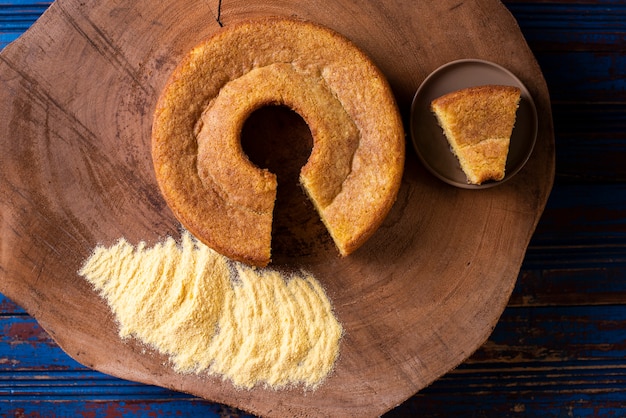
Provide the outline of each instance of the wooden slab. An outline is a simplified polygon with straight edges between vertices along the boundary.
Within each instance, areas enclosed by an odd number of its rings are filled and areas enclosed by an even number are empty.
[[[85,365],[115,376],[176,389],[266,416],[377,416],[398,404],[462,362],[487,339],[502,312],[516,280],[524,253],[551,189],[554,172],[554,142],[548,92],[540,70],[510,13],[495,0],[414,2],[406,0],[376,1],[343,0],[308,2],[269,0],[175,1],[57,0],[32,28],[0,54],[0,291],[24,307],[72,357]],[[462,190],[446,185],[425,171],[408,145],[405,177],[397,203],[383,226],[365,246],[349,258],[339,260],[319,231],[310,235],[322,243],[292,246],[299,233],[297,223],[287,223],[275,256],[275,268],[306,267],[324,284],[346,333],[334,374],[316,391],[237,390],[220,379],[176,374],[163,363],[167,360],[132,341],[120,341],[112,313],[76,271],[97,243],[110,244],[123,236],[133,242],[154,242],[178,233],[180,227],[162,199],[153,174],[149,150],[152,113],[159,92],[179,59],[201,39],[240,19],[271,15],[293,15],[332,27],[365,49],[388,77],[406,119],[414,91],[429,73],[444,63],[461,58],[481,58],[507,67],[525,83],[535,100],[540,117],[536,148],[525,168],[507,183],[484,191]]]

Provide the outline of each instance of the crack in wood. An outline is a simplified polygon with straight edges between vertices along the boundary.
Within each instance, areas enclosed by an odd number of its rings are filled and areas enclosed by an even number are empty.
[[[222,27],[224,26],[222,22],[221,21],[221,12],[222,0],[218,0],[218,6],[216,20],[220,27]]]

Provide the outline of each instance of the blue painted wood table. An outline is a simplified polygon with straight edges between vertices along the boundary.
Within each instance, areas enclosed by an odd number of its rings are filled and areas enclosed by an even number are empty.
[[[544,73],[551,95],[556,145],[556,179],[548,204],[530,244],[510,302],[489,340],[466,362],[388,413],[388,416],[475,416],[486,417],[547,416],[626,416],[626,222],[626,3],[617,0],[583,1],[510,0],[503,2],[516,18]],[[240,411],[177,392],[117,379],[87,368],[67,356],[33,318],[12,301],[0,295],[0,416],[16,417],[83,416],[245,416]],[[0,2],[0,48],[19,37],[46,9],[50,3],[20,0]]]

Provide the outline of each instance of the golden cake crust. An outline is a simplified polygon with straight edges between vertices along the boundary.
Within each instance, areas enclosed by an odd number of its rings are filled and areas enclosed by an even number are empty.
[[[511,135],[514,125],[521,92],[517,86],[486,85],[467,88],[455,91],[434,99],[431,103],[431,109],[436,116],[453,151],[459,160],[461,167],[468,179],[468,183],[479,184],[489,180],[499,181],[504,178]]]
[[[267,105],[287,105],[298,113],[309,126],[313,137],[313,150],[300,175],[300,181],[342,255],[347,255],[364,243],[380,225],[394,202],[400,185],[404,163],[404,132],[395,100],[385,78],[365,54],[342,36],[313,23],[290,19],[270,18],[242,22],[222,30],[193,49],[172,73],[157,103],[153,122],[152,153],[156,176],[164,198],[180,222],[201,241],[228,257],[254,265],[265,266],[271,259],[271,224],[277,185],[275,175],[257,167],[248,160],[241,147],[240,136],[243,123],[254,110]]]

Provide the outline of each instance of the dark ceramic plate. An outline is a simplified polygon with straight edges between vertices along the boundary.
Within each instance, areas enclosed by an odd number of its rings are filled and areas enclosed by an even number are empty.
[[[445,182],[458,187],[474,189],[486,188],[501,184],[516,174],[527,161],[534,147],[538,126],[537,114],[534,102],[528,90],[516,76],[506,69],[496,64],[482,60],[465,59],[451,62],[440,67],[428,76],[416,92],[411,109],[411,137],[417,153],[423,163],[430,172]],[[430,108],[430,101],[442,95],[463,88],[488,84],[518,86],[521,90],[521,98],[512,135],[506,167],[504,180],[488,182],[478,185],[469,184],[436,119]]]

